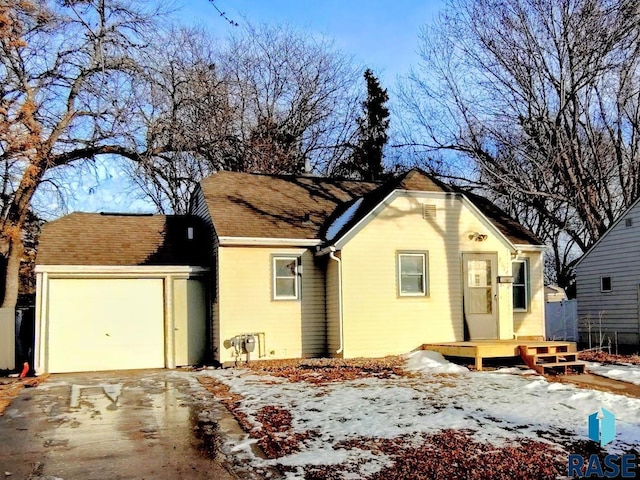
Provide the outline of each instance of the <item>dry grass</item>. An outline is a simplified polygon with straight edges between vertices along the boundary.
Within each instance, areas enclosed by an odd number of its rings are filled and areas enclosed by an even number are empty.
[[[375,480],[460,479],[474,480],[549,479],[558,478],[566,468],[566,462],[561,451],[547,444],[528,440],[524,440],[504,446],[498,446],[476,441],[467,432],[458,430],[446,430],[433,434],[424,434],[419,437],[400,437],[391,439],[363,438],[342,442],[334,447],[349,449],[357,448],[387,455],[392,463],[368,478]],[[343,474],[348,472],[357,477],[359,465],[346,465],[306,466],[305,471],[305,479],[328,480],[343,478]]]
[[[617,355],[599,351],[585,351],[579,353],[579,359],[585,361],[589,361],[607,364],[619,364],[624,363],[636,365],[640,365],[640,355]]]
[[[253,438],[258,439],[258,444],[268,458],[276,458],[300,451],[302,442],[317,435],[317,432],[309,431],[301,433],[293,432],[291,412],[277,406],[265,406],[256,413],[256,420],[260,423],[259,427],[254,426],[248,419],[246,414],[240,410],[240,403],[243,397],[230,391],[228,386],[210,377],[198,377],[199,382],[218,399],[234,416],[243,430]]]

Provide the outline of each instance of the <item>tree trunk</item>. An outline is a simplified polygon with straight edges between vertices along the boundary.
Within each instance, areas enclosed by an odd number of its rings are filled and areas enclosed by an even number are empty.
[[[6,264],[4,281],[5,279],[5,287],[4,298],[2,302],[1,308],[15,308],[18,298],[20,282],[19,277],[19,271],[24,248],[21,241],[17,241],[10,240],[9,249]]]

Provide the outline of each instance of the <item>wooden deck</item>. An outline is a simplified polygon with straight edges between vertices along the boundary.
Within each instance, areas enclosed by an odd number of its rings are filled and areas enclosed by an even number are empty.
[[[528,340],[480,340],[478,341],[469,341],[426,344],[422,345],[421,350],[430,350],[438,352],[445,356],[451,356],[469,358],[474,358],[476,370],[481,371],[484,358],[521,357],[521,351],[525,351],[536,350],[541,353],[570,352],[577,352],[575,342],[542,341]]]

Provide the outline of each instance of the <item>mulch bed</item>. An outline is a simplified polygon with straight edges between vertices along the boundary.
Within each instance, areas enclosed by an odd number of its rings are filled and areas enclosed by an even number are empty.
[[[416,375],[403,369],[406,359],[401,356],[389,356],[383,358],[373,359],[361,358],[342,360],[344,359],[329,359],[325,358],[258,361],[252,362],[242,366],[256,373],[285,378],[292,382],[306,382],[318,385],[362,378],[389,378],[395,376],[401,376],[410,377]]]

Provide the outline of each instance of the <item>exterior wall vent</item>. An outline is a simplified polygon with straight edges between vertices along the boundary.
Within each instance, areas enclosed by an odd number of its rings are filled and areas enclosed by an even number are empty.
[[[436,205],[430,204],[422,204],[422,213],[423,219],[427,220],[428,219],[435,219],[436,217]]]
[[[633,224],[633,218],[627,218],[625,221],[625,226],[627,227],[631,227]]]

